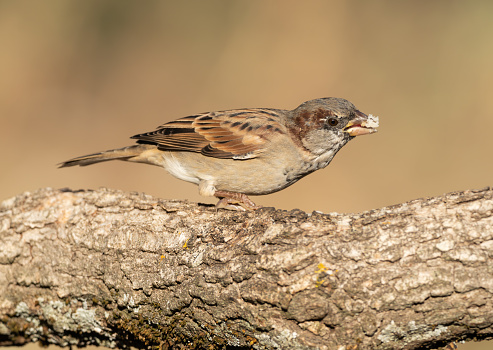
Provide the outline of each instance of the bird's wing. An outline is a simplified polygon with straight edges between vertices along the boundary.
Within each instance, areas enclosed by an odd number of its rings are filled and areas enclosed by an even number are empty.
[[[226,111],[205,113],[186,117],[161,125],[154,131],[133,136],[140,143],[156,144],[159,150],[172,151],[181,151],[198,152],[210,157],[226,159],[247,159],[254,158],[261,154],[266,145],[274,134],[283,134],[287,133],[286,127],[280,122],[280,114],[286,111],[270,109],[239,109]]]

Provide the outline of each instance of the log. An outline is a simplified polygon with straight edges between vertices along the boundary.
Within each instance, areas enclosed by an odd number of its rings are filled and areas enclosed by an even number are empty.
[[[7,346],[38,342],[63,346],[98,345],[123,348],[128,347],[170,349],[403,349],[436,348],[455,340],[490,339],[493,335],[493,191],[489,188],[450,193],[439,197],[422,199],[356,214],[287,211],[265,208],[252,212],[232,212],[201,204],[154,198],[147,195],[107,189],[76,191],[45,188],[6,200],[0,206],[0,345]]]

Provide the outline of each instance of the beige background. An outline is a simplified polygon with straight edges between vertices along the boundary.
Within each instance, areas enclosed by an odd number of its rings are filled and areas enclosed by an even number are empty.
[[[254,198],[258,204],[286,209],[354,212],[398,203],[420,197],[491,185],[493,138],[493,1],[304,1],[270,0],[149,1],[95,0],[74,1],[58,0],[30,1],[0,1],[0,145],[1,149],[0,200],[43,187],[82,189],[104,187],[143,192],[165,198],[177,198],[212,203],[216,200],[200,197],[195,186],[173,178],[160,168],[115,162],[83,168],[57,169],[56,164],[71,157],[132,144],[128,137],[136,133],[149,131],[161,123],[198,112],[241,107],[268,107],[292,109],[305,100],[329,96],[348,98],[362,111],[380,116],[380,133],[355,139],[340,152],[331,165],[277,194]],[[460,349],[481,349],[476,345],[461,345]]]

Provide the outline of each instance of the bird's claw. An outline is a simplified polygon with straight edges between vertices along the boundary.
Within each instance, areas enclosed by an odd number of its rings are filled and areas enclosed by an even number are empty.
[[[253,201],[249,199],[247,195],[240,193],[225,191],[216,191],[214,195],[220,199],[216,205],[216,208],[239,211],[247,211],[256,210],[262,207],[257,205]]]

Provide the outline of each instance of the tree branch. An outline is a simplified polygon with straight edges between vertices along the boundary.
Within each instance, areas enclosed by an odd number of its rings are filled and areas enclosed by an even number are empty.
[[[309,349],[412,349],[442,346],[453,340],[486,339],[493,336],[493,267],[489,261],[493,255],[493,190],[464,191],[351,215],[311,213],[294,210],[289,212],[268,208],[246,213],[230,212],[188,202],[163,200],[144,195],[111,190],[81,191],[43,189],[33,193],[25,193],[1,203],[0,211],[0,345],[23,344],[37,340],[62,346],[96,344],[112,347],[204,348]]]

